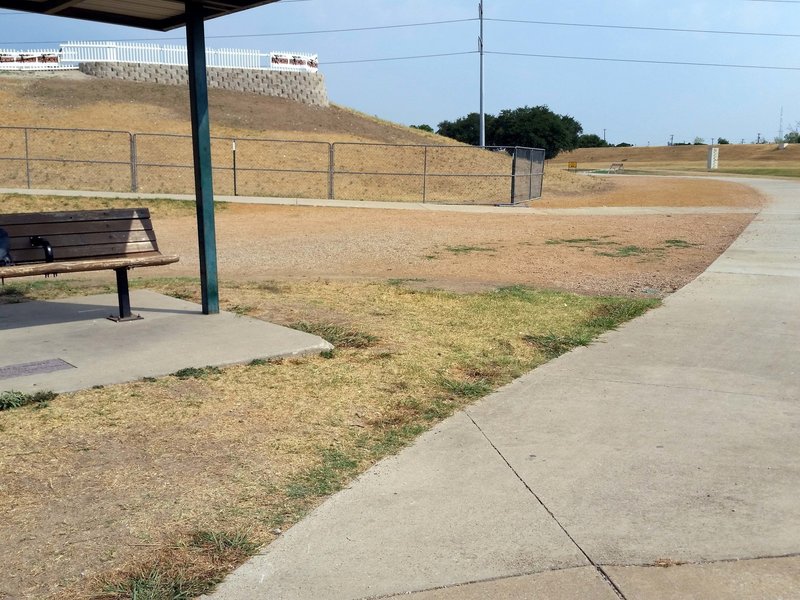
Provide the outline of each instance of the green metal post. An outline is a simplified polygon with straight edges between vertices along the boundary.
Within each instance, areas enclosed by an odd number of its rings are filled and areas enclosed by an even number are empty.
[[[187,17],[186,30],[188,53],[188,66],[193,147],[198,238],[202,303],[203,314],[219,314],[219,301],[217,267],[211,149],[206,66],[206,55],[204,29],[204,17],[202,4],[187,0],[185,4]]]

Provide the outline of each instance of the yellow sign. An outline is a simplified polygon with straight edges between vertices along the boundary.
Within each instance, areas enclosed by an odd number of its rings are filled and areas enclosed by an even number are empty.
[[[578,163],[573,161],[569,162],[568,163],[568,168],[571,169],[577,169]]]

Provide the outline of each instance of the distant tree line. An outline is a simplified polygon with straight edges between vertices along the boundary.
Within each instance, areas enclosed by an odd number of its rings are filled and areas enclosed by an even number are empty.
[[[559,152],[588,147],[608,147],[613,146],[595,134],[583,134],[583,127],[576,119],[568,115],[557,114],[544,105],[532,107],[528,106],[504,110],[497,115],[485,114],[486,146],[514,146],[543,148],[546,152],[546,158],[554,158]],[[452,121],[441,121],[435,133],[472,145],[478,145],[480,137],[480,115],[474,112]],[[432,132],[433,128],[428,125],[412,125],[413,128]],[[628,147],[632,145],[624,142],[617,147]]]
[[[583,129],[581,124],[571,116],[558,114],[552,111],[546,105],[531,107],[527,106],[514,109],[503,110],[497,115],[485,114],[486,144],[490,146],[515,146],[545,148],[547,158],[554,158],[559,152],[577,148]],[[478,145],[480,136],[480,118],[478,113],[472,113],[453,121],[444,121],[439,123],[437,133],[468,144]]]

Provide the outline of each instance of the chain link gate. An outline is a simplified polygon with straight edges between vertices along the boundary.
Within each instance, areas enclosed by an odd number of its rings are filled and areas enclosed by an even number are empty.
[[[545,157],[545,149],[514,147],[513,152],[513,160],[511,194],[511,204],[517,204],[527,202],[541,197],[543,189],[543,181]]]

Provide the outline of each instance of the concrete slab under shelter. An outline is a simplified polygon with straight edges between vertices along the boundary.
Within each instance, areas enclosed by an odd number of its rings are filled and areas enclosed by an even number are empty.
[[[65,392],[165,375],[187,367],[219,366],[244,363],[257,358],[264,359],[319,353],[332,347],[322,338],[255,319],[224,312],[214,316],[202,315],[200,305],[145,290],[131,291],[132,312],[143,316],[141,320],[117,323],[105,318],[116,312],[117,296],[112,294],[0,305],[0,390]]]

